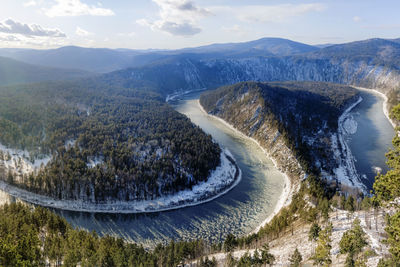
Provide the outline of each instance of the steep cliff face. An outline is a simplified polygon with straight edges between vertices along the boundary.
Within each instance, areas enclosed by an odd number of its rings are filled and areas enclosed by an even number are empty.
[[[338,121],[342,113],[352,104],[358,100],[358,94],[356,90],[350,87],[328,83],[314,82],[293,82],[275,83],[243,82],[230,86],[222,87],[214,91],[205,93],[200,98],[201,104],[207,112],[223,119],[245,134],[255,139],[268,151],[279,167],[295,181],[299,178],[304,178],[306,174],[320,174],[329,180],[335,180],[353,186],[358,185],[358,177],[349,172],[345,162],[347,149],[340,141]]]
[[[229,84],[245,81],[319,81],[345,84],[377,89],[389,96],[389,101],[397,98],[397,93],[400,86],[400,72],[399,68],[400,56],[400,44],[391,41],[380,39],[373,39],[364,41],[332,46],[312,52],[294,55],[282,56],[268,56],[230,57],[220,56],[213,59],[183,55],[172,57],[154,64],[139,68],[133,68],[119,71],[105,75],[101,79],[127,87],[140,87],[157,91],[166,97],[173,93],[205,88],[210,89]]]
[[[365,61],[351,61],[347,59],[320,59],[300,57],[287,57],[285,58],[252,58],[237,60],[218,60],[207,62],[206,65],[215,71],[210,72],[220,74],[218,82],[222,84],[227,83],[231,83],[249,80],[260,81],[283,81],[287,80],[300,81],[321,81],[355,85],[370,88],[379,88],[384,94],[391,89],[400,87],[400,74],[397,70],[390,67],[378,65],[372,65]]]

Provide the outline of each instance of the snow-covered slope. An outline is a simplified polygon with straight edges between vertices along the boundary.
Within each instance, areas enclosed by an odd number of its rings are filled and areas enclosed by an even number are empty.
[[[232,155],[227,149],[221,153],[221,164],[213,171],[205,182],[201,182],[194,186],[190,189],[182,190],[174,194],[162,196],[151,200],[133,201],[109,201],[99,204],[89,202],[80,200],[60,200],[30,192],[25,190],[11,185],[5,182],[0,180],[0,190],[6,191],[12,196],[19,198],[30,203],[37,204],[43,206],[67,210],[91,212],[120,213],[139,213],[163,211],[201,204],[212,200],[228,192],[240,182],[241,178],[241,172]]]

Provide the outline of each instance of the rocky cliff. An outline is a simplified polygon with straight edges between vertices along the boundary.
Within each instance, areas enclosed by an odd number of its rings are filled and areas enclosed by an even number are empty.
[[[400,87],[400,73],[399,68],[400,44],[388,40],[378,39],[369,40],[332,46],[312,52],[286,56],[252,56],[239,58],[222,56],[209,59],[198,56],[180,55],[143,67],[123,70],[104,75],[101,79],[127,87],[140,87],[155,90],[166,96],[175,92],[206,88],[210,89],[229,84],[246,81],[320,81],[337,83],[377,89],[389,96],[390,100],[397,98],[397,92]]]
[[[359,186],[358,176],[351,172],[347,165],[347,147],[341,140],[338,122],[343,112],[359,99],[357,91],[351,87],[329,83],[315,82],[285,82],[277,83],[243,82],[230,86],[222,87],[214,91],[204,93],[199,100],[201,104],[207,112],[223,119],[245,134],[257,140],[270,154],[276,161],[279,168],[287,174],[295,182],[309,174],[321,175],[328,180],[346,184],[350,186]]]

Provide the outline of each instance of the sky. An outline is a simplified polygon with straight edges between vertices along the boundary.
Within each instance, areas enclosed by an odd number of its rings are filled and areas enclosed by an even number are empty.
[[[372,38],[400,38],[400,30],[400,0],[322,0],[318,1],[298,0],[279,1],[275,0],[0,0],[0,47],[47,49],[70,45],[94,47],[141,49],[176,49],[186,47],[192,47],[216,43],[243,42],[266,37],[279,37],[309,44],[341,43]]]

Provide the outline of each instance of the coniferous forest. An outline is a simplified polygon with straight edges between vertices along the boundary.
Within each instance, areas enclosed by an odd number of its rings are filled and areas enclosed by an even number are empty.
[[[124,201],[150,199],[191,187],[201,181],[205,181],[210,173],[220,162],[220,147],[198,127],[193,125],[189,119],[174,110],[164,102],[159,95],[150,92],[108,87],[103,84],[87,83],[79,82],[58,82],[2,87],[0,91],[0,143],[8,147],[29,151],[28,159],[32,162],[44,156],[51,156],[50,162],[35,173],[21,174],[15,178],[10,179],[7,171],[3,170],[2,178],[17,185],[34,192],[47,195],[59,199],[79,199],[92,202],[103,202],[107,200],[120,200]]]

